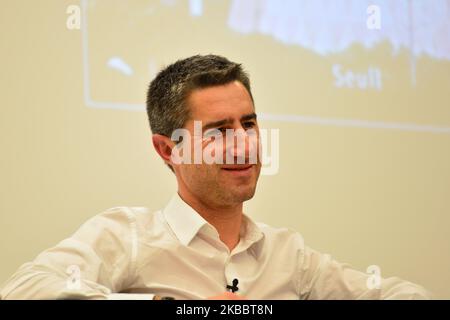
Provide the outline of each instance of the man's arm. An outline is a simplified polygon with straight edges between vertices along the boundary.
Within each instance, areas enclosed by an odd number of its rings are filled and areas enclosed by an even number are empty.
[[[133,275],[136,256],[136,233],[133,213],[127,208],[112,208],[86,222],[72,237],[64,240],[54,247],[47,250],[38,255],[34,261],[22,265],[19,269],[0,290],[0,299],[101,299],[118,298],[114,294],[122,289]],[[122,294],[119,298],[125,298]],[[146,297],[151,299],[153,295]]]
[[[346,300],[361,299],[383,300],[388,299],[431,299],[432,295],[427,290],[420,286],[396,277],[385,278],[380,278],[377,287],[373,287],[377,282],[373,282],[368,278],[376,276],[364,273],[353,269],[350,265],[338,262],[334,260],[327,254],[322,254],[312,249],[305,246],[299,262],[299,285],[300,299],[342,299]]]

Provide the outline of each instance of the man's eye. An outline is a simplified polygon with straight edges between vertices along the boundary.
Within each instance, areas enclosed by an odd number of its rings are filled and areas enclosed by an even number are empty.
[[[253,128],[255,125],[255,123],[253,122],[245,122],[243,125],[244,128],[247,129]]]

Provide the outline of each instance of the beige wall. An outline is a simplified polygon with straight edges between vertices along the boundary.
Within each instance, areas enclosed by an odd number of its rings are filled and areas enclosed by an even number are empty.
[[[82,31],[66,29],[66,6],[78,2],[57,0],[25,1],[2,0],[0,19],[2,69],[0,73],[1,100],[0,133],[1,148],[0,219],[0,282],[5,281],[20,265],[74,232],[86,219],[110,207],[121,205],[146,206],[155,210],[162,206],[176,189],[174,177],[157,158],[152,148],[146,114],[141,111],[112,110],[87,107],[83,98]],[[379,265],[383,276],[396,275],[423,285],[442,298],[450,298],[450,134],[284,122],[262,121],[261,127],[280,129],[280,169],[278,175],[261,177],[256,197],[248,203],[246,210],[256,220],[300,231],[310,246],[364,271],[370,265]],[[223,45],[216,37],[227,37],[225,30],[223,35],[215,35],[209,44],[199,37],[186,44],[184,37],[168,55],[166,39],[154,37],[154,56],[159,65],[195,52],[223,54],[243,62],[252,75],[258,111],[292,113],[338,117],[337,108],[356,119],[362,116],[361,108],[379,108],[365,114],[368,120],[388,120],[450,126],[449,62],[422,60],[418,65],[418,86],[413,91],[401,68],[407,64],[407,56],[384,62],[391,75],[382,92],[341,91],[331,87],[324,60],[349,61],[346,55],[324,58],[293,48],[286,48],[260,36],[241,42],[240,47]],[[139,73],[132,88],[122,87],[105,71],[97,69],[93,68],[92,98],[114,97],[118,99],[129,98],[130,103],[143,103],[149,76]],[[116,50],[129,51],[137,65],[142,65],[139,56],[149,54],[143,37],[138,46],[118,46]],[[364,65],[364,60],[384,58],[385,45],[368,55],[362,55],[355,66]],[[93,43],[89,56],[94,64],[104,53],[101,46]],[[115,28],[105,15],[103,35]],[[92,39],[100,39],[102,35],[94,20]],[[298,76],[290,69],[295,67],[303,70]],[[314,67],[326,69],[314,76]],[[240,41],[237,36],[230,36],[229,42]],[[279,81],[284,74],[286,82]]]

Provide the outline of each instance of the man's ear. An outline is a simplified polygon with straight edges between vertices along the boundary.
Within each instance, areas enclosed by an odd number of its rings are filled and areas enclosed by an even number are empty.
[[[172,148],[176,145],[175,144],[169,137],[162,135],[158,134],[154,134],[153,133],[152,138],[153,145],[156,151],[166,164],[171,165],[172,161],[171,156],[172,152]]]

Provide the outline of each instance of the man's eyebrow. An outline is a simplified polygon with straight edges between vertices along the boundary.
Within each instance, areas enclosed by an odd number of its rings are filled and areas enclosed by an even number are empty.
[[[203,126],[203,130],[205,130],[222,126],[229,123],[231,123],[234,121],[230,118],[226,119],[225,119],[212,122],[208,123]]]
[[[250,113],[252,114],[248,114],[241,117],[241,122],[243,121],[252,120],[256,120],[257,118],[257,117],[256,113]]]
[[[208,123],[203,126],[203,129],[204,131],[212,128],[216,128],[222,126],[226,124],[229,124],[233,122],[233,119],[231,118],[226,118],[228,119],[224,119]],[[256,113],[250,113],[252,114],[248,114],[241,117],[240,121],[246,121],[255,119],[255,121],[257,117]]]

